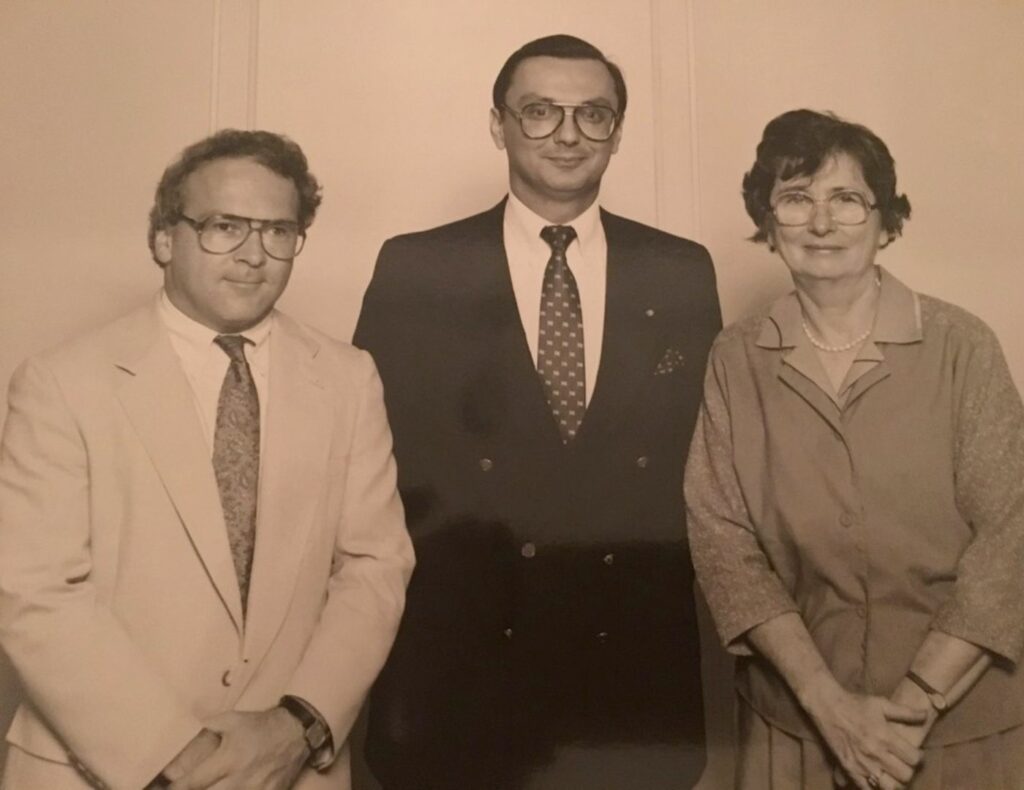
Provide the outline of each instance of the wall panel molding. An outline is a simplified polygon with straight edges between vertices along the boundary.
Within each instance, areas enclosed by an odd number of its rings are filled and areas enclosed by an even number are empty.
[[[696,87],[694,83],[693,11],[692,0],[650,0],[652,80],[655,137],[654,158],[657,222],[659,227],[693,238],[701,238],[699,195],[696,120]]]
[[[213,32],[211,67],[210,131],[230,127],[248,129],[254,128],[257,118],[260,5],[259,0],[214,0],[211,21]]]

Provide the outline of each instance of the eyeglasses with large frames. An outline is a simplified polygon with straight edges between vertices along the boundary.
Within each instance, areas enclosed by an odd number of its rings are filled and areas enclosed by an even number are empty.
[[[830,217],[836,224],[851,226],[865,224],[871,211],[877,208],[877,204],[869,203],[865,196],[855,191],[841,191],[820,200],[814,198],[806,192],[794,191],[781,194],[771,207],[773,215],[778,225],[785,226],[801,226],[810,223],[818,206],[826,206]]]
[[[579,131],[586,138],[595,142],[608,141],[614,132],[618,121],[618,113],[611,108],[603,105],[547,102],[531,102],[518,111],[506,105],[502,106],[518,120],[524,135],[530,139],[541,139],[551,136],[559,129],[568,113]]]
[[[227,254],[240,248],[254,231],[258,233],[262,247],[268,256],[277,260],[291,260],[303,250],[306,233],[297,223],[283,220],[263,220],[231,215],[215,214],[198,221],[179,212],[177,219],[185,221],[196,231],[200,247],[210,254]]]

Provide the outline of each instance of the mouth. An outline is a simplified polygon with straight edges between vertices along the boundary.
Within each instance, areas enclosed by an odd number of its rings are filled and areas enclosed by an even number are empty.
[[[845,249],[845,248],[839,245],[804,245],[805,249],[812,253],[832,253],[839,252]]]
[[[550,156],[546,159],[556,167],[563,169],[572,169],[578,166],[585,161],[585,157],[581,156]]]
[[[241,280],[228,278],[224,278],[224,281],[234,286],[238,286],[248,288],[254,288],[264,283],[264,280]]]

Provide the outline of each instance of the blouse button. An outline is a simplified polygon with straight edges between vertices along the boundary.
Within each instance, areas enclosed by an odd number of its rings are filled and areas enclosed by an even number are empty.
[[[521,546],[520,553],[523,558],[530,559],[536,556],[536,547],[534,543],[530,542],[526,542]]]
[[[493,469],[493,461],[489,458],[484,458],[479,459],[479,466],[482,471],[487,472]]]
[[[608,553],[603,557],[603,561],[605,565],[610,566],[614,563],[615,557],[613,553]]]

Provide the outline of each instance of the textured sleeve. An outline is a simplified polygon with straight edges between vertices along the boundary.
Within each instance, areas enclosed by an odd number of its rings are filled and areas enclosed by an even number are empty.
[[[1016,664],[1024,647],[1024,409],[995,335],[982,325],[970,334],[969,353],[954,362],[954,384],[960,392],[959,408],[955,418],[955,488],[958,508],[973,529],[973,539],[960,559],[952,595],[938,613],[933,624],[936,629],[981,646]]]
[[[736,408],[757,408],[756,403],[742,404],[729,403],[728,369],[720,353],[722,345],[716,344],[712,349],[706,375],[704,398],[691,446],[685,476],[685,495],[687,504],[689,540],[697,577],[711,610],[720,638],[728,651],[738,655],[748,655],[752,652],[741,637],[750,629],[774,617],[798,609],[759,544],[755,525],[751,520],[733,461],[734,450],[730,410]]]

